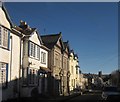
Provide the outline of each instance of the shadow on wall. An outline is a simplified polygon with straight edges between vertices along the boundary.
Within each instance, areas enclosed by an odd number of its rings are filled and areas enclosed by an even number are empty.
[[[2,102],[9,100],[10,102],[10,99],[21,99],[26,97],[27,99],[27,97],[32,98],[37,98],[35,99],[42,98],[42,99],[56,97],[60,95],[60,90],[59,92],[60,86],[60,80],[57,80],[53,77],[49,75],[51,74],[48,74],[48,77],[45,77],[44,74],[41,76],[35,76],[34,74],[32,75],[28,75],[28,77],[26,78],[16,78],[13,80],[9,82],[5,82],[1,84],[0,85],[0,101],[4,101]]]

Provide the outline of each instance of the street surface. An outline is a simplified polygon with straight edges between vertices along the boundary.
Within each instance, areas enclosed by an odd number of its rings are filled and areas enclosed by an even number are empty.
[[[98,101],[102,100],[101,95],[102,94],[84,94],[79,96],[66,100],[67,102],[80,101]]]

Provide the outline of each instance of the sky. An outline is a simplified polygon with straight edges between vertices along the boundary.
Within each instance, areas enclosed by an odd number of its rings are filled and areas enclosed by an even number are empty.
[[[98,73],[98,71],[103,71],[101,72],[105,74],[109,74],[114,70],[118,69],[118,7],[117,2],[31,2],[33,3],[28,2],[24,3],[20,2],[16,2],[10,3],[6,2],[5,5],[10,16],[14,24],[19,25],[20,20],[26,21],[30,26],[30,27],[37,28],[40,34],[40,35],[51,34],[58,34],[56,33],[62,32],[62,36],[64,41],[69,41],[70,48],[73,49],[76,54],[78,54],[79,58],[79,63],[82,73]]]

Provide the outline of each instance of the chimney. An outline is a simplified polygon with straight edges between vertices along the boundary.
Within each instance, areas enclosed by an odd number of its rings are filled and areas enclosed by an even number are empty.
[[[26,22],[21,20],[20,23],[20,25],[24,26],[22,25],[27,25],[27,23]]]
[[[21,20],[20,23],[19,27],[23,29],[24,30],[28,28],[29,27],[26,22]]]

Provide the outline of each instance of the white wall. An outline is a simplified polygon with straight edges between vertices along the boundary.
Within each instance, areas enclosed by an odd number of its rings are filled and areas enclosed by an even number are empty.
[[[10,63],[9,62],[10,57],[9,54],[11,52],[2,48],[0,48],[0,62]]]
[[[33,32],[32,36],[28,39],[36,44],[41,46],[40,42],[38,38],[37,32]]]
[[[76,65],[78,65],[78,61],[77,60],[79,59],[74,59],[74,54],[72,52],[71,55],[69,62],[69,66],[70,70],[69,68],[71,74],[70,77],[70,83],[69,81],[70,86],[70,90],[72,90],[78,86],[76,85],[80,85],[79,78],[79,70],[77,75],[76,73]],[[75,80],[75,83],[73,83],[73,86],[75,84],[75,86],[73,87],[72,85],[72,80]],[[73,73],[72,70],[72,65],[73,67]]]
[[[32,59],[34,58],[29,58],[29,62],[31,62],[33,63],[29,66],[36,68],[38,68],[39,70],[40,66],[43,67],[47,68],[48,66],[48,51],[44,50],[46,49],[40,48],[40,60]],[[36,32],[35,31],[29,39],[31,41],[40,46],[41,46],[40,39],[39,41],[38,36]],[[41,52],[45,52],[46,54],[46,64],[41,63]]]
[[[12,36],[12,39],[10,39],[10,50],[5,50],[7,49],[0,48],[0,62],[3,62],[8,63],[8,86],[7,88],[2,90],[3,98],[2,96],[3,100],[9,99],[7,98],[12,98],[14,97],[13,88],[15,83],[14,82],[15,78],[18,78],[19,81],[19,74],[20,62],[20,58],[19,60],[20,56],[20,39],[17,35],[10,33],[10,36]],[[3,11],[1,7],[0,8],[0,25],[6,27],[7,29],[11,29],[11,27],[9,21],[8,21],[4,11]],[[12,46],[12,50],[11,48]],[[18,86],[17,87],[18,89]]]
[[[3,95],[4,93],[3,99],[11,98],[15,97],[15,94],[18,94],[13,91],[15,87],[18,91],[18,83],[16,87],[15,85],[15,79],[17,78],[18,79],[17,84],[20,78],[19,77],[20,60],[20,40],[19,36],[18,36],[14,34],[10,33],[10,36],[12,36],[12,39],[10,39],[10,51],[9,55],[10,59],[9,61],[8,76],[8,85],[7,89],[3,90]]]
[[[40,64],[41,68],[42,67],[48,68],[48,51],[44,50],[45,49],[40,48],[40,56],[42,51],[43,52],[46,53],[46,63],[45,64],[41,63]],[[41,56],[40,58],[40,63],[41,61]]]
[[[0,8],[0,24],[4,26],[9,29],[10,29],[10,24],[7,19],[5,14],[1,7]]]

